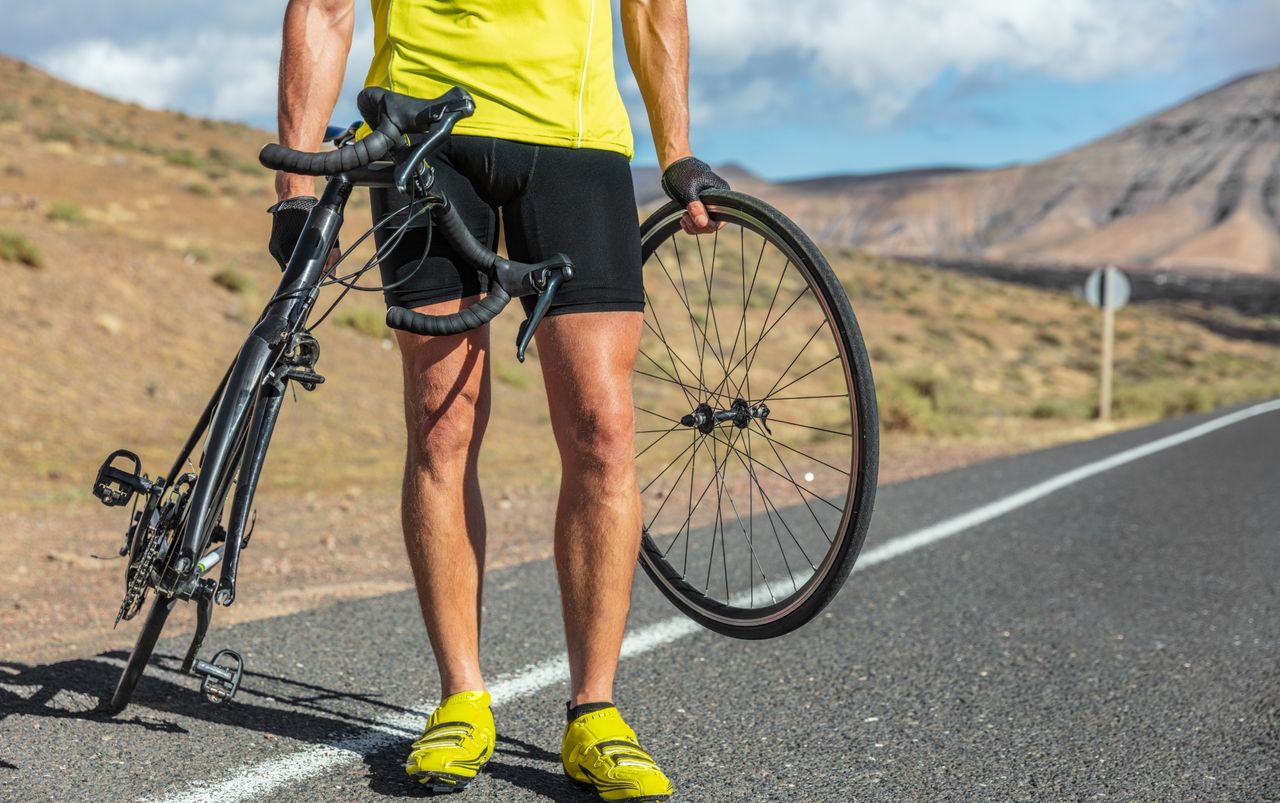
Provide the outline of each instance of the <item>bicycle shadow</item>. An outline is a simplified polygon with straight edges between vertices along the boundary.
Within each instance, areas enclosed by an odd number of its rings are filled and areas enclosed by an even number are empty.
[[[106,712],[105,703],[120,674],[127,652],[113,651],[91,658],[78,658],[36,666],[0,660],[0,721],[18,715],[57,720],[80,720],[123,728],[136,728],[182,735],[189,731],[177,722],[178,716],[322,745],[340,734],[377,723],[376,718],[333,709],[328,702],[353,702],[388,713],[417,714],[411,709],[382,702],[377,696],[340,691],[269,674],[246,671],[244,676],[270,682],[271,694],[242,686],[233,704],[215,705],[204,700],[189,677],[175,673],[181,662],[180,656],[156,654],[143,682],[138,685],[132,703],[123,715],[113,717]],[[0,755],[0,762],[12,769],[18,769],[8,758]]]
[[[180,656],[156,653],[125,714],[112,718],[104,707],[128,653],[114,650],[97,656],[33,665],[0,660],[0,723],[12,716],[28,716],[48,720],[85,721],[122,729],[133,728],[182,736],[190,732],[178,722],[179,717],[316,744],[328,744],[363,727],[389,728],[378,716],[403,715],[425,718],[427,713],[381,701],[378,695],[343,691],[267,673],[245,670],[245,682],[233,703],[216,705],[203,700],[190,677],[178,674]],[[594,800],[562,775],[559,755],[509,736],[499,736],[499,745],[477,785],[489,775],[552,801]],[[403,760],[418,732],[401,729],[404,737],[364,755],[370,791],[389,797],[427,797],[431,793],[404,775]],[[0,777],[21,770],[14,756],[5,754],[6,739],[0,746]],[[350,712],[352,702],[377,713],[367,715]],[[254,689],[253,678],[264,690]]]

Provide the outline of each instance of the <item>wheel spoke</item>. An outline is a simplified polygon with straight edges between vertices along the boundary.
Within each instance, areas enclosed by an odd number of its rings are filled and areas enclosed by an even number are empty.
[[[729,363],[724,360],[724,354],[721,331],[718,325],[718,318],[714,301],[714,282],[718,244],[719,230],[713,232],[713,243],[711,261],[709,273],[703,255],[702,242],[701,238],[695,238],[706,284],[708,314],[716,336],[717,353],[721,368],[726,371],[726,378],[732,386],[733,384],[726,367]],[[740,389],[734,384],[734,396],[740,396]]]
[[[768,471],[787,482],[801,493],[799,495],[804,499],[804,494],[808,494],[818,501],[820,501],[837,511],[842,513],[843,509],[825,498],[800,484],[791,477],[781,473],[767,464],[756,460],[757,464]],[[734,451],[742,453],[737,447],[732,447]],[[784,470],[786,469],[785,461],[782,461]],[[714,437],[714,432],[713,434],[708,437]],[[827,540],[830,541],[829,535]]]
[[[674,545],[675,541],[679,539],[680,532],[687,528],[691,531],[691,523],[693,515],[700,506],[702,501],[716,480],[717,473],[713,473],[713,477],[707,484],[699,496],[697,502],[692,501],[693,497],[691,492],[689,497],[690,503],[688,514],[677,533],[676,537],[668,547],[667,552]],[[687,554],[689,537],[686,537],[685,556],[685,571],[682,571],[682,578],[687,572]],[[728,458],[727,452],[724,460]]]
[[[766,511],[772,508],[773,515],[777,516],[783,527],[796,545],[812,570],[817,571],[803,546],[793,533],[779,509],[766,492],[757,475],[744,462],[743,464],[751,475],[766,506]],[[779,538],[779,548],[792,579],[793,589],[798,589],[794,575],[790,569],[789,563],[786,559],[786,554]],[[734,450],[735,455],[742,463],[742,452]],[[752,465],[764,465],[753,460]],[[774,528],[775,536],[777,536],[776,528]],[[769,519],[772,525],[772,518]]]
[[[677,362],[685,368],[691,377],[695,374],[684,361],[678,357],[667,340],[665,333],[662,328],[655,306],[646,291],[647,308],[653,310],[653,324],[650,324],[648,314],[644,319],[645,326],[654,333],[665,349],[671,362],[671,367],[675,374],[672,378],[681,383],[684,388],[683,381]],[[691,394],[686,391],[686,400],[697,406]],[[657,366],[657,361],[642,350],[641,352]]]
[[[788,425],[850,438],[854,437],[851,433],[840,431],[794,422],[788,420],[780,419],[770,416],[768,420],[773,424],[781,424]]]
[[[802,375],[776,391],[780,392],[794,385],[833,362],[840,359],[840,355],[836,355]],[[767,397],[761,400],[767,400]]]
[[[723,485],[720,479],[720,473],[719,466],[716,466],[714,477],[717,490],[716,511],[711,534],[711,547],[707,567],[706,581],[703,590],[704,595],[708,594],[712,568],[714,561],[717,530],[720,529],[722,508],[720,501],[723,497]],[[715,442],[714,438],[711,448],[713,465],[716,463]],[[727,586],[727,573],[726,575],[726,588]]]
[[[768,401],[793,401],[816,400],[839,399],[848,399],[848,393],[840,394],[825,394],[805,396],[792,396],[788,397],[772,396],[768,397]]]
[[[754,355],[758,353],[759,348],[767,337],[795,306],[802,297],[810,290],[806,287],[796,296],[776,320],[763,331],[760,338],[738,361],[731,370],[736,370],[739,365],[746,363],[745,372],[748,376],[754,361]],[[718,394],[724,384],[723,380],[713,392]],[[727,377],[729,372],[725,372]]]
[[[821,532],[830,544],[832,540],[815,511],[804,494],[808,493],[831,507],[839,513],[843,514],[843,508],[835,505],[828,500],[806,488],[796,481],[778,451],[770,442],[770,446],[774,454],[778,458],[781,465],[786,474],[786,478],[797,491],[797,495],[803,503]],[[753,432],[748,430],[748,439]]]
[[[679,421],[668,416],[663,415],[638,405],[632,405],[637,411],[651,415],[674,424],[679,424]]]
[[[688,471],[696,458],[697,450],[695,449],[686,463],[672,484],[672,490],[673,492],[683,478],[686,471]],[[651,529],[673,494],[668,492],[658,509],[645,527],[646,530]]]
[[[764,395],[763,398],[768,399],[771,393],[776,390],[778,385],[800,358],[816,336],[826,325],[825,320],[817,326],[807,339],[804,344],[797,352],[785,369],[781,372],[778,378]]]
[[[738,460],[743,466],[752,482],[748,486],[749,503],[748,516],[748,542],[751,549],[751,554],[760,568],[762,577],[765,581],[765,588],[769,594],[771,604],[776,604],[777,600],[772,590],[772,586],[765,575],[759,560],[755,555],[754,546],[754,522],[755,518],[754,507],[755,492],[758,482],[753,471],[748,464],[753,461],[749,437],[746,441],[748,463],[743,463],[739,455]],[[784,564],[792,581],[793,591],[796,586],[785,552],[781,552],[781,542],[770,517],[770,524],[778,543]],[[754,599],[755,583],[749,587],[749,606],[754,608]],[[769,516],[767,506],[765,515]]]
[[[647,484],[640,490],[641,496],[655,483],[686,453],[696,445],[696,439],[687,446],[669,463]]]
[[[721,485],[724,494],[727,498],[740,530],[747,541],[749,553],[748,568],[748,578],[751,578],[751,564],[753,560],[762,580],[769,581],[764,571],[763,567],[755,553],[751,535],[748,529],[748,525],[744,523],[736,504],[726,476],[726,472],[722,468],[719,472]],[[728,588],[728,573],[726,562],[725,567],[726,593],[726,602],[731,595]],[[722,556],[726,554],[722,529],[721,534]],[[750,511],[747,518],[750,523]],[[738,440],[742,440],[741,435]],[[748,488],[750,494],[750,486]]]
[[[707,328],[707,321],[698,322],[691,309],[692,303],[688,296],[686,283],[686,307],[690,316],[691,326],[695,324],[697,329],[702,332],[702,344],[699,355],[699,380],[702,385],[706,386],[706,379],[702,367],[705,360],[705,352],[710,351],[723,370],[724,367],[723,356],[716,349],[711,347],[709,334]],[[682,284],[685,284],[685,278],[678,245],[678,238],[673,238],[672,243],[681,276]],[[704,320],[710,314],[704,310]],[[710,304],[710,293],[708,293],[708,304]],[[695,346],[697,338],[695,333]],[[705,266],[703,272],[705,278]],[[701,248],[699,254],[701,258]]]
[[[781,441],[775,439],[765,432],[759,430],[755,430],[755,434],[759,435],[772,444],[780,446],[801,456],[807,459],[820,464],[837,472],[847,477],[851,476],[850,472],[846,471],[828,463],[817,457],[799,450]]]
[[[697,403],[690,394],[690,391],[696,391],[701,392],[701,389],[691,387],[669,376],[659,376],[636,368],[635,373],[659,381],[665,382],[680,387],[691,406],[696,407]],[[652,358],[641,349],[639,353],[652,361]]]
[[[674,240],[672,240],[673,249],[677,257],[677,262],[680,275],[681,286],[685,288],[684,293],[677,287],[674,279],[659,254],[655,251],[653,255],[657,262],[682,304],[688,316],[693,343],[695,350],[699,350],[699,343],[698,332],[700,328],[692,311],[688,298],[687,284],[684,274],[682,264],[679,258],[679,252]],[[705,386],[705,379],[700,361],[698,376],[699,384]],[[706,332],[702,329],[702,343],[706,338]]]
[[[749,341],[749,337],[747,325],[748,299],[752,297],[763,258],[764,250],[768,242],[761,238],[761,248],[749,287],[746,282],[745,244],[740,244],[740,254],[742,261],[743,293],[742,292],[743,313],[738,326],[735,330],[735,338],[728,362],[736,368],[734,361],[737,351],[738,332],[741,332],[744,351]],[[750,398],[749,379],[749,373],[744,373],[744,384],[747,388],[748,399]],[[746,229],[740,229],[740,235],[744,235]]]
[[[678,424],[666,430],[641,430],[635,434],[648,434],[663,433],[637,454],[634,459],[637,460],[673,432],[674,432],[682,426]]]

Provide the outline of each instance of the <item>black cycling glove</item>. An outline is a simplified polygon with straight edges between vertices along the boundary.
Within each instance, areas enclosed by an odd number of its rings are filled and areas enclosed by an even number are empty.
[[[268,208],[273,217],[272,228],[268,248],[271,256],[275,258],[283,272],[299,240],[309,213],[319,202],[318,198],[309,196],[299,196],[281,201]]]
[[[667,167],[662,176],[661,183],[663,189],[669,197],[685,206],[698,199],[702,192],[711,189],[729,190],[729,184],[719,176],[704,162],[691,156],[676,161]]]

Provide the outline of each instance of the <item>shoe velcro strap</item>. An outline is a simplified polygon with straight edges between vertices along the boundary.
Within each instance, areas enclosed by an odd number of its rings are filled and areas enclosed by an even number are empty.
[[[601,755],[610,759],[616,764],[648,765],[657,766],[656,760],[636,743],[625,740],[609,740],[600,742],[595,745]]]

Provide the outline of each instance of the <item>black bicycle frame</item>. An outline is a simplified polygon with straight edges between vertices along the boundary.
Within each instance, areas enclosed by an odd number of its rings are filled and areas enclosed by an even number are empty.
[[[282,360],[303,341],[315,342],[302,330],[318,297],[328,258],[342,225],[344,208],[355,186],[383,188],[398,187],[396,171],[423,158],[428,148],[420,144],[403,164],[377,163],[330,177],[318,204],[312,209],[278,287],[222,381],[174,465],[169,479],[176,477],[204,434],[205,442],[197,480],[187,505],[180,542],[169,558],[160,586],[167,594],[187,596],[210,593],[211,581],[200,581],[197,565],[221,520],[233,473],[239,467],[240,473],[226,529],[222,569],[213,599],[224,606],[234,601],[236,571],[258,479],[289,379],[310,387],[307,374],[297,374],[296,360]],[[572,264],[561,254],[536,265],[512,263],[488,252],[496,280],[509,292],[519,295],[539,293],[539,299],[518,337],[517,356],[523,360],[523,351],[549,304],[559,283],[572,277]],[[485,249],[472,238],[469,246],[483,265]],[[450,226],[461,227],[455,216]],[[464,229],[455,236],[469,237]]]
[[[169,565],[164,584],[174,590],[185,584],[209,542],[225,500],[230,475],[239,465],[242,474],[232,505],[217,601],[228,606],[234,599],[235,572],[256,484],[289,377],[277,371],[283,356],[294,343],[318,297],[327,260],[342,224],[344,208],[355,186],[390,186],[392,165],[379,165],[330,177],[318,204],[312,209],[278,287],[229,369],[173,469],[175,476],[207,427],[199,475],[189,503],[181,541]],[[243,451],[237,448],[244,436]]]

